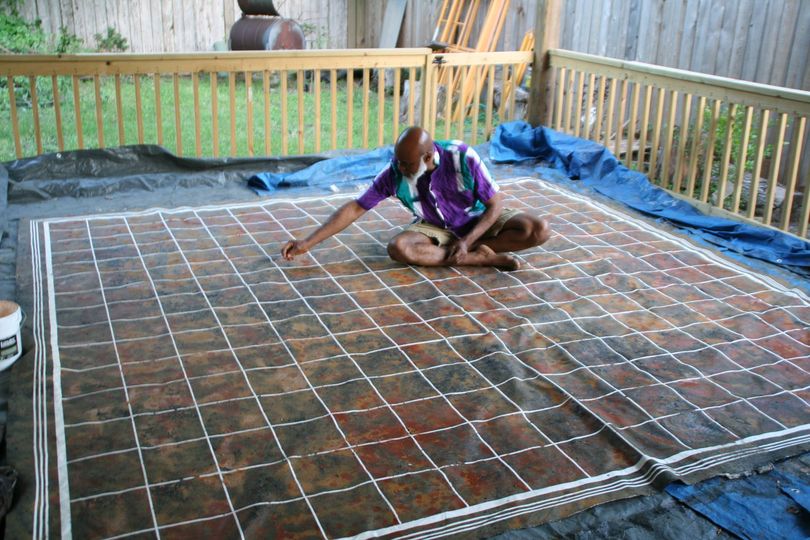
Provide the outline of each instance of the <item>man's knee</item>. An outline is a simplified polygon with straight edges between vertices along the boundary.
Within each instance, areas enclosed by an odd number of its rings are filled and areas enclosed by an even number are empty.
[[[528,224],[530,224],[528,233],[529,239],[533,246],[537,246],[543,244],[549,239],[551,232],[549,224],[547,219],[532,217]]]
[[[393,260],[404,263],[408,263],[408,240],[399,234],[388,243],[387,250],[389,255]]]

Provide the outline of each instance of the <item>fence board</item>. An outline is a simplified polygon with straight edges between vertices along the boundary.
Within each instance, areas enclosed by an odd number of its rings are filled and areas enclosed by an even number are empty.
[[[787,2],[784,6],[782,19],[779,25],[779,33],[781,39],[775,40],[775,49],[770,77],[768,79],[776,82],[777,85],[783,86],[787,78],[787,71],[788,63],[791,51],[791,44],[794,40],[797,29],[797,24],[799,8],[798,2]],[[804,34],[810,33],[810,28],[806,27],[798,32]]]

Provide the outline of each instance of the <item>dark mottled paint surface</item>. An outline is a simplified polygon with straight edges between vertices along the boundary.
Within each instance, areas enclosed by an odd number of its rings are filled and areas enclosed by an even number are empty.
[[[803,298],[708,258],[692,248],[533,182],[504,186],[509,206],[550,216],[556,235],[543,247],[523,253],[524,268],[510,274],[490,269],[408,268],[388,260],[384,243],[407,218],[396,205],[387,202],[339,235],[291,263],[277,258],[279,243],[326,218],[338,202],[314,200],[170,214],[68,221],[50,224],[58,343],[73,534],[91,539],[130,533],[153,538],[155,523],[164,538],[208,537],[295,538],[347,536],[427,518],[426,527],[491,513],[522,501],[544,501],[565,493],[544,517],[567,515],[595,500],[574,495],[587,485],[608,485],[611,473],[636,465],[643,456],[653,459],[809,424],[810,306]],[[472,506],[511,497],[489,510]],[[632,493],[610,488],[606,499]]]

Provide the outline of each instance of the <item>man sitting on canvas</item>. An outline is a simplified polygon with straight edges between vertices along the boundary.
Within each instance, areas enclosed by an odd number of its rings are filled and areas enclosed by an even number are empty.
[[[344,204],[320,227],[304,240],[291,240],[284,245],[281,253],[285,259],[290,260],[344,229],[384,199],[395,195],[415,216],[415,221],[388,243],[388,253],[394,260],[407,264],[426,266],[448,266],[453,265],[492,266],[513,270],[519,268],[519,260],[508,253],[533,247],[543,243],[551,236],[547,220],[503,207],[503,196],[476,152],[461,141],[433,141],[429,133],[420,127],[409,127],[400,136],[395,146],[395,159],[375,179],[367,191],[357,199]]]

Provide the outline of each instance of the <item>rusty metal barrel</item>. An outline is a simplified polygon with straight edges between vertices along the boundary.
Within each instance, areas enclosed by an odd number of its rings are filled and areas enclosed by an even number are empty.
[[[291,19],[275,16],[244,16],[235,23],[231,29],[229,39],[229,50],[296,50],[305,48],[305,39],[304,34],[299,24]]]

